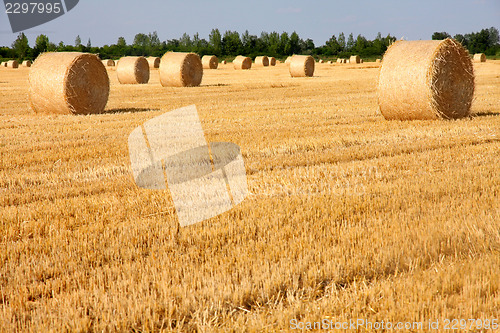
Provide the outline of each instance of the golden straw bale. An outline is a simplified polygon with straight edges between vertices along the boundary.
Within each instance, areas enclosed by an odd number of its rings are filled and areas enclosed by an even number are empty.
[[[296,55],[291,59],[289,70],[292,77],[309,77],[313,76],[315,68],[315,62],[313,56],[300,55]]]
[[[203,70],[204,69],[217,69],[218,67],[218,58],[214,55],[206,55],[202,57]]]
[[[274,57],[270,57],[269,60],[269,65],[272,66],[276,66],[277,62],[276,63],[276,58]]]
[[[255,60],[255,65],[261,67],[265,67],[269,66],[269,58],[266,56],[257,56]]]
[[[220,64],[226,65],[227,61],[226,60],[224,60],[220,62],[222,63]]]
[[[486,57],[484,53],[476,53],[478,54],[474,54],[473,60],[475,61],[473,62],[486,62]]]
[[[341,63],[342,61],[342,59],[341,58],[337,58],[336,63]]]
[[[325,62],[321,59],[317,62],[321,64]]]
[[[41,54],[32,65],[29,76],[29,98],[32,109],[38,113],[73,114],[98,114],[103,112],[108,100],[110,87],[109,78],[105,67],[97,56],[92,54],[75,52],[52,52]]]
[[[243,56],[237,56],[233,61],[234,70],[235,69],[239,69],[246,70],[251,69],[252,65],[252,61],[251,58]]]
[[[149,62],[148,63],[151,70],[152,69],[159,68],[161,59],[158,57],[149,57],[145,59]]]
[[[143,57],[131,57],[122,57],[119,61],[116,71],[119,83],[124,84],[145,84],[149,82],[150,74],[150,70],[148,61]]]
[[[6,67],[11,68],[18,68],[19,66],[19,62],[18,64],[17,60],[10,60],[9,62],[8,60]]]
[[[115,64],[114,60],[108,59],[104,59],[106,60],[102,60],[102,64],[103,62],[104,66],[109,67],[114,67],[115,65]]]
[[[356,64],[360,63],[360,59],[361,60],[359,56],[360,55],[354,55],[350,57],[349,62],[349,63],[354,64],[352,63]]]
[[[376,59],[375,63],[376,62],[377,63],[381,63],[381,59]]]
[[[31,67],[32,63],[30,60],[25,60],[22,62],[22,66],[25,67]]]
[[[285,64],[289,65],[293,56],[289,56],[290,57],[287,57],[286,61],[285,59]]]
[[[409,120],[414,119],[463,118],[469,115],[475,87],[472,61],[466,49],[459,43],[449,38],[444,40],[428,41],[398,41],[390,46],[384,55],[379,76],[378,91],[378,100],[381,113],[387,119]]]
[[[160,65],[160,81],[163,87],[190,87],[199,86],[201,83],[203,75],[203,66],[200,58],[197,54],[193,53],[168,52],[162,57]]]

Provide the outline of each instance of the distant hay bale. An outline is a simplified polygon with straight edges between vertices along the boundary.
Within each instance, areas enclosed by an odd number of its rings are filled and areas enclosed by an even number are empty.
[[[289,65],[293,56],[289,56],[290,57],[287,57],[286,61],[285,59],[285,64]]]
[[[131,57],[122,57],[119,61],[116,71],[119,83],[124,84],[145,84],[149,82],[150,74],[150,70],[148,61],[143,57]]]
[[[325,62],[321,59],[317,62],[321,64]]]
[[[6,67],[7,66],[7,62],[1,62],[0,66],[2,67]]]
[[[234,70],[235,69],[242,70],[246,70],[251,69],[252,65],[252,61],[251,58],[243,56],[237,56],[233,61]]]
[[[160,65],[160,83],[165,87],[192,87],[200,85],[203,77],[203,67],[201,59],[197,54],[193,53],[169,52],[162,57]]]
[[[269,65],[272,66],[276,66],[276,58],[274,57],[270,57],[269,60]]]
[[[158,57],[149,57],[146,59],[148,62],[150,70],[151,69],[159,68],[160,67],[160,63],[161,59]]]
[[[333,64],[333,62],[331,61],[327,61],[327,64]]]
[[[8,60],[6,67],[9,68],[18,68],[19,66],[19,64],[17,60],[10,60],[9,62]]]
[[[337,58],[336,63],[342,63],[342,59],[341,58]]]
[[[218,58],[214,55],[206,55],[202,57],[203,70],[204,69],[217,69],[218,67]]]
[[[349,63],[354,64],[352,63],[356,64],[360,63],[360,59],[361,60],[359,56],[360,55],[354,55],[350,57],[349,62]]]
[[[22,66],[25,67],[31,67],[32,63],[30,60],[25,60],[22,62]]]
[[[363,59],[360,59],[360,63],[363,63],[364,62]]]
[[[466,49],[459,43],[449,38],[444,40],[434,41],[398,41],[390,46],[384,55],[379,76],[378,91],[378,100],[381,113],[387,119],[394,119],[407,120],[418,119],[461,118],[469,115],[474,93],[474,77],[472,61]]]
[[[381,59],[376,59],[375,63],[376,62],[377,63],[381,63]]]
[[[255,60],[255,65],[261,67],[265,67],[269,66],[269,58],[266,56],[257,56]]]
[[[315,67],[315,62],[313,57],[311,56],[300,55],[296,55],[291,59],[289,70],[292,77],[312,77],[314,73]]]
[[[41,54],[32,65],[29,76],[29,98],[32,109],[37,113],[74,114],[98,114],[103,112],[108,100],[110,87],[109,77],[104,66],[98,57],[92,54],[75,52],[52,52]]]
[[[486,57],[484,53],[476,53],[478,54],[474,54],[473,60],[475,61],[473,62],[486,62]]]
[[[222,60],[221,63],[221,64],[226,65],[227,61],[226,60]]]
[[[115,65],[115,64],[114,60],[108,59],[104,59],[106,60],[102,60],[102,64],[103,62],[104,66],[109,67],[114,67]]]

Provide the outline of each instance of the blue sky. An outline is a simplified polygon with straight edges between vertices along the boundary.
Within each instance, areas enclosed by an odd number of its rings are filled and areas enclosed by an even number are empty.
[[[446,31],[452,35],[459,33],[469,33],[494,26],[500,29],[500,0],[378,0],[374,1],[362,0],[325,1],[315,0],[306,1],[288,0],[257,0],[241,2],[233,0],[207,0],[174,1],[154,0],[136,1],[128,0],[114,1],[80,0],[79,4],[64,16],[40,26],[25,31],[32,46],[38,34],[46,34],[53,43],[74,44],[75,38],[78,34],[85,45],[90,37],[93,46],[116,43],[118,37],[123,36],[128,43],[132,43],[135,33],[146,33],[157,31],[161,41],[180,37],[185,32],[191,35],[198,32],[202,38],[207,38],[212,28],[218,28],[222,33],[226,30],[235,30],[241,33],[248,29],[251,34],[260,35],[260,31],[297,32],[301,38],[312,38],[317,46],[323,45],[333,34],[346,33],[361,34],[370,39],[376,38],[377,32],[411,40],[418,39],[430,39],[433,31]],[[4,8],[0,4],[0,46],[10,46],[18,34],[12,34]]]

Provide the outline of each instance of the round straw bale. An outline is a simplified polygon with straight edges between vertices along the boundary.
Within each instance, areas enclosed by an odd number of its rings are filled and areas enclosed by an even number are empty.
[[[243,56],[237,56],[233,61],[234,70],[235,69],[242,69],[244,70],[251,69],[252,65],[252,61],[251,58]]]
[[[163,87],[190,87],[199,86],[201,83],[203,75],[203,66],[200,58],[197,54],[193,53],[168,52],[161,58],[160,69],[160,81]]]
[[[228,62],[226,60],[222,60],[221,63],[222,64],[224,65]]]
[[[300,55],[296,55],[291,59],[289,70],[292,77],[309,77],[313,76],[315,68],[315,62],[313,57],[311,56]]]
[[[269,66],[269,58],[266,56],[257,56],[255,60],[255,65],[260,67],[264,66],[265,67]]]
[[[6,67],[11,68],[18,68],[19,66],[19,62],[18,64],[17,60],[10,60],[9,62],[8,60]]]
[[[32,63],[30,60],[25,60],[22,62],[22,66],[25,67],[31,67]]]
[[[486,62],[486,57],[484,53],[476,53],[478,54],[474,54],[473,60],[475,61],[473,62]]]
[[[327,61],[327,64],[333,64],[333,62],[331,61]]]
[[[285,59],[285,64],[289,65],[293,56],[289,56],[290,57],[287,57],[286,61]]]
[[[202,57],[203,70],[204,69],[217,69],[218,67],[218,58],[214,55],[206,55]]]
[[[102,60],[102,64],[103,62],[104,66],[109,67],[114,67],[115,65],[115,64],[114,60],[108,59],[104,59],[106,60]]]
[[[449,38],[441,41],[398,41],[390,46],[384,55],[379,76],[378,91],[378,101],[381,113],[387,119],[409,120],[414,119],[462,118],[469,115],[474,92],[474,77],[472,61],[468,53],[461,44]]]
[[[375,59],[377,60],[374,62],[379,63],[381,62],[381,59]]]
[[[159,68],[161,59],[158,57],[149,57],[145,59],[148,61],[149,67],[151,69]]]
[[[360,59],[360,63],[364,63],[364,60],[362,59]]]
[[[109,97],[109,79],[106,69],[98,57],[92,54],[75,52],[51,52],[41,54],[32,65],[29,76],[29,98],[32,109],[38,113],[75,114],[97,114],[103,112]]]
[[[360,59],[359,55],[354,55],[350,57],[349,62],[349,63],[354,64],[352,63],[356,64],[360,63]]]
[[[276,58],[274,57],[270,57],[269,60],[269,65],[272,66],[276,66]]]
[[[145,57],[122,57],[119,61],[116,71],[118,80],[121,84],[144,84],[148,83],[150,77],[150,73],[149,64]]]
[[[317,62],[321,64],[325,62],[321,59]]]
[[[1,62],[0,66],[2,67],[6,67],[7,66],[7,62]]]

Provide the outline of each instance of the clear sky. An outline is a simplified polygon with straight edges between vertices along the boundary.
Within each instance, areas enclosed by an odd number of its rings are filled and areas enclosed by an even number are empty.
[[[384,37],[388,34],[409,40],[420,39],[430,39],[434,31],[445,31],[453,35],[479,31],[493,26],[500,29],[500,0],[378,0],[374,1],[362,0],[325,1],[317,0],[257,0],[247,1],[225,0],[194,0],[184,1],[146,0],[142,1],[130,0],[80,0],[79,4],[64,16],[40,26],[24,31],[33,47],[37,34],[46,34],[51,42],[57,43],[73,44],[78,34],[85,45],[90,37],[93,47],[116,43],[118,37],[123,36],[130,45],[136,33],[146,33],[157,31],[161,41],[180,37],[185,32],[191,35],[198,32],[201,38],[207,38],[212,28],[218,28],[222,33],[227,30],[235,30],[241,33],[248,29],[251,34],[259,35],[263,31],[291,32],[296,31],[302,39],[312,38],[317,46],[323,45],[334,33],[337,37],[341,31],[347,35],[352,32],[356,38],[359,33],[369,39],[374,39],[379,31]],[[10,46],[18,34],[12,33],[4,7],[0,4],[0,46]]]

